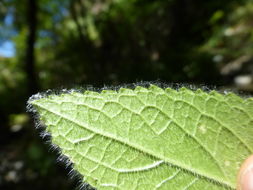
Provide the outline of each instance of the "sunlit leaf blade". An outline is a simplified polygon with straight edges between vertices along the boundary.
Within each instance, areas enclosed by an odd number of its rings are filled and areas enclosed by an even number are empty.
[[[106,90],[100,93],[89,91],[82,93],[74,92],[58,95],[52,95],[38,99],[33,99],[29,102],[38,112],[43,123],[47,126],[46,131],[52,135],[52,143],[60,147],[63,154],[68,157],[77,171],[84,176],[84,181],[99,189],[123,189],[127,190],[142,189],[149,190],[157,189],[172,190],[195,189],[236,189],[236,176],[241,164],[246,157],[253,153],[253,98],[243,99],[231,93],[223,95],[214,91],[207,93],[200,90],[193,91],[185,88],[174,90],[169,88],[163,89],[151,84],[150,88],[137,87],[133,90],[122,88],[118,91]]]

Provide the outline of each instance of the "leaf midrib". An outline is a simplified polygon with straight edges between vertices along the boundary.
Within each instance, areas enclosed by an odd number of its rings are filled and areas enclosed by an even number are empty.
[[[163,160],[168,164],[181,169],[181,170],[189,172],[200,177],[201,178],[206,178],[206,180],[208,180],[212,181],[212,182],[228,188],[229,189],[235,189],[234,185],[227,182],[225,182],[221,179],[217,179],[217,177],[210,176],[210,175],[200,171],[195,171],[190,168],[182,163],[176,161],[156,154],[148,150],[146,150],[142,147],[137,145],[130,142],[124,141],[124,139],[120,138],[114,136],[109,133],[102,131],[86,126],[83,124],[73,120],[70,118],[52,110],[41,105],[36,103],[35,101],[34,101],[30,103],[52,113],[58,116],[83,128],[84,128],[89,131],[99,135],[113,140],[125,145],[127,145],[132,148],[142,152],[155,158],[161,160]]]

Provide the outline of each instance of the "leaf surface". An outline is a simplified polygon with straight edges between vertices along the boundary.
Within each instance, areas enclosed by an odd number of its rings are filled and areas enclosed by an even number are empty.
[[[74,169],[84,176],[83,180],[98,189],[145,190],[156,190],[213,189],[236,189],[236,176],[241,164],[246,157],[253,153],[253,98],[243,99],[231,93],[223,95],[214,91],[207,93],[200,90],[193,91],[185,88],[174,90],[170,88],[163,89],[153,85],[148,88],[138,86],[134,90],[122,88],[118,91],[107,90],[100,92],[87,91],[83,93],[74,92],[58,95],[52,95],[38,99],[31,99],[29,103],[37,110],[43,123],[47,126],[45,130],[52,135],[52,143],[60,147],[62,153],[68,157],[73,164]]]

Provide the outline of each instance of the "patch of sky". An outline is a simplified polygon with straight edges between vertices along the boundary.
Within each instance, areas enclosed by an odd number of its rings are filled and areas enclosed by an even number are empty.
[[[9,41],[4,41],[6,42],[0,43],[0,56],[3,57],[11,57],[15,56],[15,46],[13,42]]]
[[[7,26],[11,26],[13,23],[14,19],[13,14],[13,12],[10,8],[10,12],[9,10],[4,19],[4,24]]]
[[[14,18],[13,13],[13,9],[9,9],[7,13],[4,18],[3,23],[4,24],[0,26],[0,56],[5,57],[11,57],[15,56],[15,46],[13,42],[12,43],[11,38],[17,34],[17,32],[13,26]]]

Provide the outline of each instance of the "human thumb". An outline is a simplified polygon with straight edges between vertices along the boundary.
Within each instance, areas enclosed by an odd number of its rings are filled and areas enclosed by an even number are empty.
[[[253,190],[253,155],[246,159],[242,165],[238,176],[237,189],[238,190]]]

